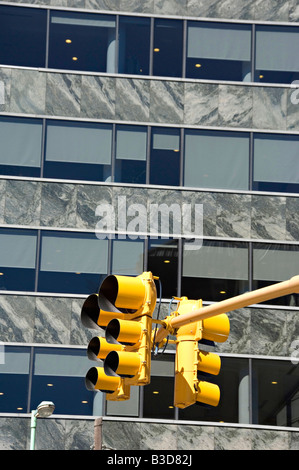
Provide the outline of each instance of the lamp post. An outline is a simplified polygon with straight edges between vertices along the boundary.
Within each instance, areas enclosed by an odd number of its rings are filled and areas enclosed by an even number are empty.
[[[55,406],[53,402],[47,401],[42,401],[38,406],[36,410],[32,410],[31,413],[31,429],[30,446],[30,450],[35,450],[35,440],[36,428],[37,418],[40,417],[44,417],[42,418],[48,417],[54,412]]]

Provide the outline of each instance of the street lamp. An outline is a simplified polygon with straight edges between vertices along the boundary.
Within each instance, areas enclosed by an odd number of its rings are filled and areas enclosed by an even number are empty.
[[[36,410],[32,410],[31,413],[31,431],[30,446],[30,450],[34,450],[35,448],[35,442],[36,426],[38,416],[43,418],[48,417],[54,412],[55,406],[53,402],[47,401],[42,401],[38,406]]]

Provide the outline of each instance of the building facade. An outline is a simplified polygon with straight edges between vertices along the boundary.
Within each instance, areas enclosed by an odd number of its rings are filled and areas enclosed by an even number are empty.
[[[161,278],[156,314],[162,319],[172,307],[173,297],[202,298],[205,305],[299,275],[299,90],[299,6],[295,0],[282,1],[106,0],[53,0],[28,2],[3,1],[0,9],[0,449],[29,449],[30,413],[43,399],[55,402],[55,414],[38,422],[37,449],[89,449],[93,444],[95,417],[103,416],[103,449],[299,449],[299,306],[298,293],[230,312],[231,331],[228,341],[213,348],[222,358],[221,372],[215,380],[221,387],[221,404],[215,409],[195,405],[182,411],[173,406],[174,350],[173,344],[153,357],[151,385],[134,389],[129,402],[106,402],[102,393],[86,390],[83,377],[91,365],[86,356],[86,345],[98,331],[90,331],[79,322],[83,300],[97,289],[107,274],[137,275],[148,269]]]

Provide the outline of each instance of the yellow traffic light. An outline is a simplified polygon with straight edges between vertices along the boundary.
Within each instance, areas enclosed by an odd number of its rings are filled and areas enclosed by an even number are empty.
[[[107,400],[122,400],[130,398],[130,385],[144,385],[150,382],[151,356],[152,315],[155,308],[157,295],[153,276],[151,272],[145,272],[139,276],[133,277],[112,275],[105,278],[100,287],[99,292],[88,297],[84,303],[81,313],[82,323],[89,328],[102,327],[105,331],[105,337],[93,337],[88,346],[87,354],[90,359],[103,362],[103,366],[90,368],[86,376],[86,387],[91,390],[100,390],[107,393]]]
[[[217,406],[220,399],[220,391],[218,385],[198,379],[198,373],[202,372],[206,374],[218,375],[221,367],[221,362],[220,358],[217,354],[205,351],[199,350],[199,341],[205,339],[210,341],[223,342],[227,340],[229,333],[229,321],[227,315],[221,313],[221,315],[200,321],[196,321],[179,327],[176,331],[177,340],[175,366],[175,382],[174,405],[179,408],[184,408],[198,402],[213,406]],[[177,314],[179,315],[196,310],[202,307],[202,300],[189,300],[186,298],[182,298],[178,307]]]

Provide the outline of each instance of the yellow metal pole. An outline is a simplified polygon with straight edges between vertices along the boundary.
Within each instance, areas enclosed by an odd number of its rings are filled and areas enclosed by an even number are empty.
[[[266,287],[242,294],[238,296],[228,299],[194,310],[191,312],[173,317],[164,322],[164,326],[159,329],[156,336],[156,343],[160,342],[167,336],[169,332],[166,328],[178,328],[192,322],[202,320],[224,313],[268,300],[293,293],[299,293],[299,274],[286,281],[274,284]]]

